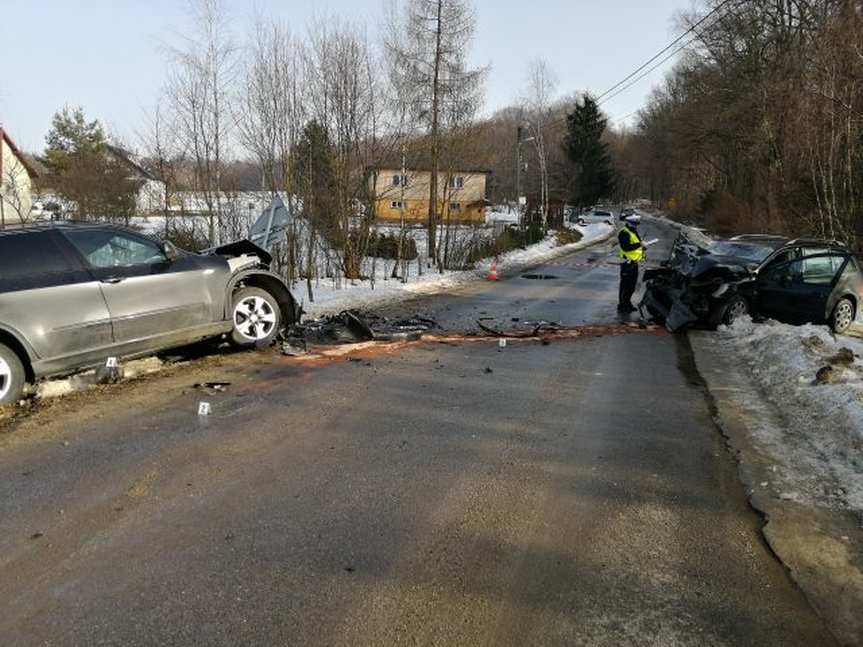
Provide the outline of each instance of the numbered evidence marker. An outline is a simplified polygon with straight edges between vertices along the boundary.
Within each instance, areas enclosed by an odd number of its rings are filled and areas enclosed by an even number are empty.
[[[119,366],[118,359],[115,357],[108,357],[106,361],[105,367],[109,369],[114,369],[118,367]]]
[[[203,402],[199,402],[198,411],[198,416],[209,416],[211,413],[211,404],[208,402],[201,401]]]
[[[505,348],[507,345],[507,340],[503,338],[502,338],[500,339],[499,340],[499,348]]]

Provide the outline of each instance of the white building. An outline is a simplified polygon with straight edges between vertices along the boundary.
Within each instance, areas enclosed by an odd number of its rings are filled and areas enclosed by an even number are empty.
[[[0,126],[0,228],[12,224],[19,224],[30,220],[32,209],[32,182],[38,175],[34,168],[16,146],[4,129]]]

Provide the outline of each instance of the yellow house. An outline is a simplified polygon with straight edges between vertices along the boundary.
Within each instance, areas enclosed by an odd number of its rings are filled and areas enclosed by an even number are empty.
[[[38,175],[8,135],[4,129],[0,128],[0,228],[10,224],[19,224],[29,220],[32,207],[31,183]]]
[[[429,207],[429,194],[432,175],[428,170],[408,169],[404,172],[399,168],[382,167],[370,170],[370,180],[376,201],[375,212],[377,220],[400,223],[402,217],[409,223],[427,222]],[[463,170],[439,173],[438,186],[439,205],[438,210],[440,222],[452,222],[477,224],[485,222],[486,190],[489,171],[481,170]]]

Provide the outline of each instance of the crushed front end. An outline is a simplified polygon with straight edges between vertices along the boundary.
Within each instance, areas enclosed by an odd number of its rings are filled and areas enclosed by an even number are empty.
[[[645,291],[640,306],[656,320],[664,323],[669,331],[674,332],[694,324],[715,326],[721,323],[725,305],[740,292],[741,286],[751,281],[751,274],[740,260],[713,254],[710,249],[711,240],[701,234],[681,233],[675,242],[669,260],[662,263],[660,267],[646,270],[644,274]]]

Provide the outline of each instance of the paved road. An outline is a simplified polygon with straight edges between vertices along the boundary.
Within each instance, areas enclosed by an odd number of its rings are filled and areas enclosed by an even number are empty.
[[[503,350],[488,342],[436,343],[366,352],[362,360],[305,363],[264,353],[210,359],[172,374],[54,403],[0,437],[0,643],[7,645],[792,645],[832,644],[828,632],[766,548],[695,374],[685,341],[650,331],[564,341],[512,343]],[[615,322],[616,271],[607,247],[578,254],[536,271],[558,277],[547,281],[509,277],[501,283],[476,285],[455,296],[416,302],[407,308],[435,314],[450,328],[469,328],[477,317],[557,320],[567,324]],[[191,384],[216,377],[233,382],[227,393],[211,396],[215,414],[201,422],[194,411],[202,395]]]

